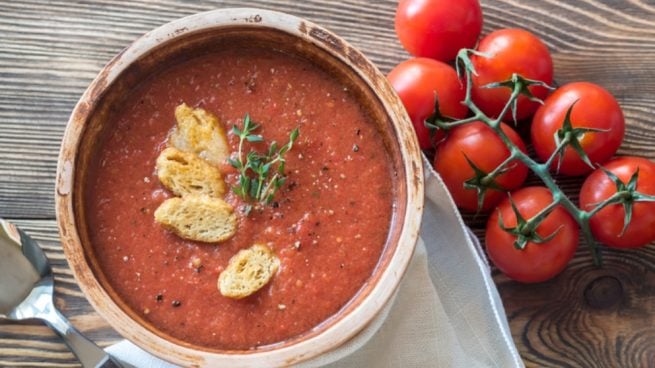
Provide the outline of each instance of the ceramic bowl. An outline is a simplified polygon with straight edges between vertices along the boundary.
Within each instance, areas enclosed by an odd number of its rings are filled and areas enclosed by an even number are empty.
[[[218,10],[186,17],[164,25],[146,34],[120,53],[103,68],[81,98],[70,117],[59,157],[56,188],[56,208],[60,233],[65,254],[80,287],[97,312],[124,337],[149,352],[168,361],[185,366],[242,367],[285,366],[312,358],[338,347],[366,327],[392,297],[411,259],[417,239],[423,207],[423,177],[420,151],[409,120],[401,102],[379,70],[359,51],[331,32],[312,23],[294,16],[271,11],[241,8]],[[102,131],[112,125],[110,116],[130,90],[146,77],[182,56],[193,56],[213,47],[237,47],[241,42],[275,48],[309,60],[351,87],[360,102],[371,114],[376,122],[398,172],[396,210],[385,249],[370,279],[340,312],[312,330],[288,341],[245,351],[223,351],[198,347],[169,337],[144,321],[120,300],[101,271],[89,240],[90,229],[85,221],[83,189],[86,171]]]

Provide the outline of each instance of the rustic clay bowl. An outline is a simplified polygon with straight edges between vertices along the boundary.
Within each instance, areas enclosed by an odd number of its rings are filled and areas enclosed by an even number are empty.
[[[143,36],[113,59],[99,74],[83,95],[72,114],[66,130],[59,159],[56,188],[56,207],[63,248],[76,279],[91,304],[121,335],[151,353],[168,361],[186,366],[241,367],[285,366],[315,357],[320,354],[338,347],[358,333],[372,320],[391,298],[410,261],[417,240],[423,205],[423,178],[420,151],[407,116],[399,99],[378,69],[357,50],[329,31],[296,17],[276,12],[254,9],[225,9],[190,16],[167,24]],[[195,55],[213,47],[237,47],[241,43],[275,48],[309,59],[351,88],[377,123],[398,173],[396,210],[385,249],[372,276],[357,295],[336,315],[309,332],[285,342],[246,351],[223,351],[197,347],[166,335],[144,321],[118,298],[100,269],[89,240],[89,232],[94,232],[86,224],[83,201],[85,174],[102,131],[112,125],[110,116],[131,88],[153,72],[172,63],[182,55]]]

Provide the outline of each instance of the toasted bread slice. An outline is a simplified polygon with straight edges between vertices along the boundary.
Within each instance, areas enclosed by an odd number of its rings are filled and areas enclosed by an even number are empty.
[[[216,116],[202,109],[198,108],[194,109],[184,103],[176,107],[175,114],[177,124],[171,133],[169,142],[175,147],[183,151],[193,153],[205,160],[214,165],[219,165],[225,162],[229,156],[230,152],[225,131],[220,124]]]
[[[218,281],[218,287],[222,295],[235,299],[240,299],[251,295],[260,289],[268,283],[276,273],[279,267],[279,260],[266,245],[255,244],[249,248],[241,250],[231,258],[226,269],[220,275]]]
[[[155,221],[184,239],[206,242],[219,242],[227,240],[235,234],[237,229],[237,218],[233,211],[233,207],[221,199],[197,194],[191,194],[184,197],[169,198],[160,205],[155,212]]]
[[[175,194],[179,196],[183,196],[191,194],[200,194],[218,198],[225,194],[226,187],[219,170],[194,154],[181,151],[173,147],[169,147],[162,151],[156,161],[157,174],[161,183]]]

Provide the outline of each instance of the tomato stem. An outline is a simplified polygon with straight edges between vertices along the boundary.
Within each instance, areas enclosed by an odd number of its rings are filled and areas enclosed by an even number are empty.
[[[510,88],[511,92],[509,99],[497,117],[488,117],[472,100],[473,76],[477,74],[470,56],[485,57],[489,56],[470,49],[461,49],[455,59],[457,72],[461,79],[463,69],[466,90],[464,103],[474,114],[469,118],[458,120],[439,116],[437,109],[434,116],[426,121],[426,125],[446,130],[475,121],[480,121],[494,130],[510,152],[510,156],[487,175],[469,161],[477,175],[464,184],[478,190],[478,202],[479,209],[484,199],[484,190],[491,188],[499,190],[493,179],[504,172],[513,161],[519,161],[528,167],[552,193],[552,203],[530,219],[522,219],[512,202],[519,224],[513,228],[506,228],[500,217],[500,228],[516,237],[515,246],[522,250],[529,240],[536,243],[545,241],[536,231],[537,227],[554,208],[561,206],[573,217],[580,227],[586,242],[590,249],[595,265],[602,266],[602,259],[599,246],[593,236],[590,225],[590,219],[605,207],[614,204],[622,204],[625,212],[624,232],[630,222],[634,202],[643,201],[655,201],[655,197],[636,192],[638,170],[628,183],[623,183],[612,173],[600,167],[616,185],[617,192],[609,198],[595,205],[593,209],[587,211],[579,208],[561,190],[549,172],[558,157],[557,172],[567,146],[571,147],[588,166],[596,168],[582,148],[579,140],[585,133],[607,131],[598,129],[574,127],[571,121],[571,116],[575,103],[571,105],[564,120],[562,129],[558,130],[554,137],[556,148],[546,162],[540,164],[518,148],[501,128],[502,119],[511,111],[515,124],[519,97],[526,98],[531,101],[544,103],[530,92],[530,86],[536,86],[554,89],[542,81],[530,80],[514,73],[509,80],[488,84],[482,88]],[[548,237],[556,236],[557,231]],[[435,101],[436,108],[439,101]]]
[[[565,208],[572,216],[580,227],[586,242],[590,248],[595,266],[600,266],[602,263],[602,259],[598,245],[593,236],[589,224],[589,218],[585,215],[585,211],[580,210],[562,191],[558,186],[548,171],[549,167],[538,163],[526,154],[519,151],[518,159],[523,163],[539,177],[543,183],[551,192],[553,196],[553,203],[558,204]],[[526,221],[531,222],[534,217]]]
[[[590,211],[588,211],[588,217],[590,218],[592,217],[598,212],[607,206],[611,204],[618,203],[620,202],[622,197],[622,193],[621,192],[617,192],[605,200],[596,204],[594,208]]]
[[[520,229],[514,228],[505,230],[517,237],[517,245],[521,250],[527,239],[537,239],[536,229],[546,216],[555,208],[560,205],[572,216],[579,225],[592,254],[594,265],[602,266],[602,259],[599,247],[591,232],[590,223],[590,218],[607,205],[620,201],[618,194],[601,203],[589,212],[580,209],[561,190],[549,172],[551,166],[557,157],[561,157],[565,147],[577,142],[576,132],[572,129],[557,140],[556,150],[545,163],[539,163],[518,148],[501,128],[501,122],[511,109],[515,122],[517,103],[519,97],[524,96],[533,101],[543,102],[532,95],[528,87],[533,86],[540,86],[552,89],[553,88],[540,81],[527,80],[515,73],[510,80],[487,85],[486,88],[508,88],[512,90],[510,97],[498,117],[490,117],[480,110],[472,100],[473,77],[476,73],[470,55],[486,56],[469,49],[461,49],[457,56],[456,64],[459,75],[463,69],[465,74],[466,90],[464,104],[472,111],[473,116],[466,119],[445,122],[435,118],[435,125],[445,130],[474,121],[480,121],[492,128],[510,151],[510,156],[487,176],[492,178],[503,171],[513,161],[519,161],[526,165],[543,183],[551,191],[553,198],[552,203],[530,219],[525,220]]]
[[[517,159],[517,155],[516,152],[511,152],[508,158],[495,168],[494,170],[487,174],[486,178],[489,178],[489,180],[493,180],[498,176],[507,171],[511,162]]]
[[[566,136],[558,142],[556,148],[547,161],[542,165],[545,171],[549,170],[555,160],[559,155],[560,159],[559,163],[560,162],[562,161],[561,158],[561,153],[564,149],[569,143],[569,136]]]
[[[510,98],[506,104],[497,118],[490,123],[490,126],[495,129],[499,126],[503,118],[512,107],[520,94],[523,88],[522,84],[520,82],[516,82],[512,91]],[[516,124],[516,119],[514,119],[514,123]]]
[[[447,130],[454,128],[458,126],[467,124],[478,120],[480,117],[476,115],[465,119],[453,121],[445,121],[437,119],[430,121],[426,121],[425,125],[429,128],[438,128],[442,129]]]

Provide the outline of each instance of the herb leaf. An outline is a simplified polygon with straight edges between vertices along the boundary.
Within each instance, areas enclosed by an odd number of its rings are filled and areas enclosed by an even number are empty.
[[[239,137],[237,157],[228,159],[229,164],[240,172],[238,185],[232,187],[232,191],[245,201],[254,202],[265,205],[271,203],[276,192],[283,186],[287,178],[285,172],[286,161],[283,156],[291,150],[299,135],[299,129],[295,128],[290,134],[288,143],[278,149],[278,144],[274,141],[269,145],[265,155],[255,151],[248,152],[244,157],[242,144],[246,141],[252,143],[264,141],[263,135],[252,133],[259,128],[259,125],[253,122],[247,113],[244,118],[243,129],[239,129],[235,124],[232,128],[233,134]],[[246,216],[250,213],[253,207],[250,202],[245,209]]]
[[[248,142],[261,142],[264,140],[262,136],[260,135],[249,135],[245,137]]]

